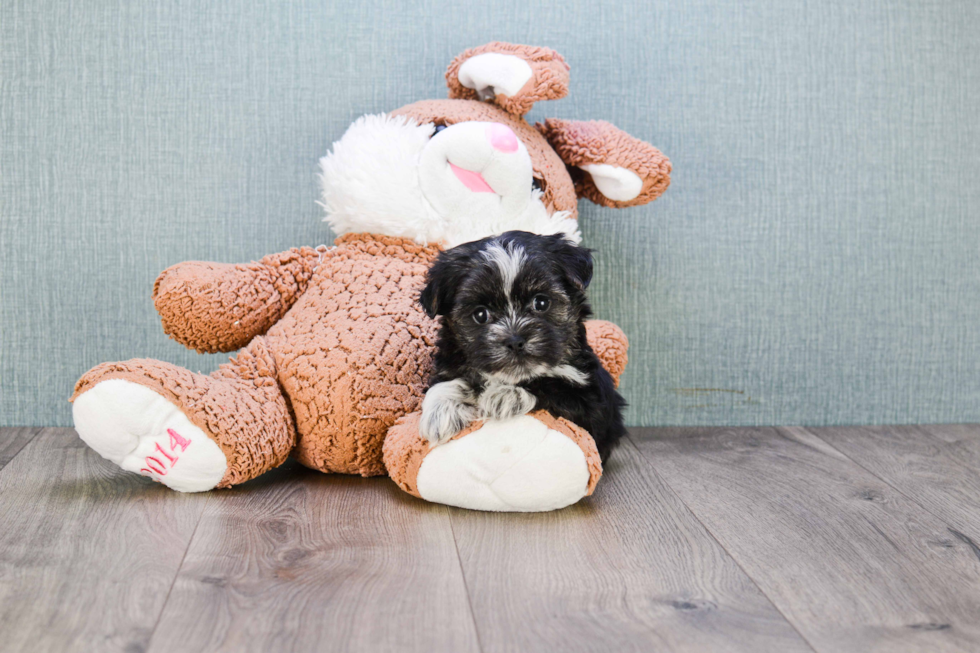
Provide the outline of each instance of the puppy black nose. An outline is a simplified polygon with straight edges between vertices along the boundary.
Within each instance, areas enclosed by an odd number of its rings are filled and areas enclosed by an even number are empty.
[[[524,338],[517,334],[509,336],[504,344],[512,353],[522,353],[525,347],[526,342]]]

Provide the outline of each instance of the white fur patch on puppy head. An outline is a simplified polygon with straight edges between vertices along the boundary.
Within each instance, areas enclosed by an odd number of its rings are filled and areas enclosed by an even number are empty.
[[[514,229],[545,235],[560,233],[576,243],[581,240],[576,220],[564,211],[550,213],[542,201],[542,193],[531,185],[533,172],[524,143],[498,140],[501,134],[514,138],[509,129],[497,123],[463,122],[437,129],[433,123],[418,124],[405,116],[367,115],[355,121],[339,141],[334,143],[332,151],[320,160],[322,203],[327,213],[325,220],[337,234],[364,232],[407,238],[423,244],[440,244],[449,247]]]
[[[500,274],[502,291],[509,302],[515,280],[526,260],[526,255],[524,249],[518,245],[512,245],[505,249],[500,243],[492,242],[481,253],[484,259],[495,264]]]

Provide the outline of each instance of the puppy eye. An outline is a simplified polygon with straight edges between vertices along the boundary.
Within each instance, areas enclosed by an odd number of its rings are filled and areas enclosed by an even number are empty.
[[[433,136],[437,135],[439,133],[447,128],[447,126],[445,125],[436,125],[435,129],[432,135]]]
[[[536,178],[532,177],[532,190],[536,190],[541,191],[542,189],[542,185],[540,181]]]
[[[543,312],[547,310],[550,306],[550,300],[547,296],[543,295],[536,295],[533,300],[533,310],[537,312]]]
[[[486,324],[489,318],[489,313],[486,308],[481,306],[476,309],[473,314],[473,318],[475,322],[479,324]]]

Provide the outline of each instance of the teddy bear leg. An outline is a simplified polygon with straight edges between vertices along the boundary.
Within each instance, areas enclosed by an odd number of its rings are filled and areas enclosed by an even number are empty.
[[[296,442],[296,433],[288,406],[276,380],[274,359],[261,338],[256,338],[235,358],[208,377],[164,362],[144,359],[98,365],[80,378],[72,398],[75,427],[82,439],[98,453],[124,469],[150,477],[177,491],[194,492],[239,484],[283,463]]]
[[[553,510],[570,505],[591,494],[602,473],[602,466],[593,440],[585,430],[564,419],[557,419],[545,411],[536,411],[530,414],[509,419],[474,423],[447,443],[432,448],[418,432],[420,413],[414,413],[403,418],[390,429],[384,443],[384,461],[390,476],[404,491],[429,501],[476,510],[514,512],[532,512]]]

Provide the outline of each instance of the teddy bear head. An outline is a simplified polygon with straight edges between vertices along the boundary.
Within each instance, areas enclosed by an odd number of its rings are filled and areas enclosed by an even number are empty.
[[[569,68],[562,57],[551,49],[495,42],[466,51],[454,59],[446,73],[450,99],[420,101],[384,114],[363,116],[355,122],[320,162],[322,195],[327,221],[336,233],[367,232],[409,238],[421,243],[451,246],[514,229],[543,234],[562,233],[579,242],[577,199],[583,197],[603,206],[621,208],[648,203],[662,194],[670,183],[671,163],[660,151],[605,122],[549,119],[532,127],[523,117],[537,101],[563,98],[568,92]]]

